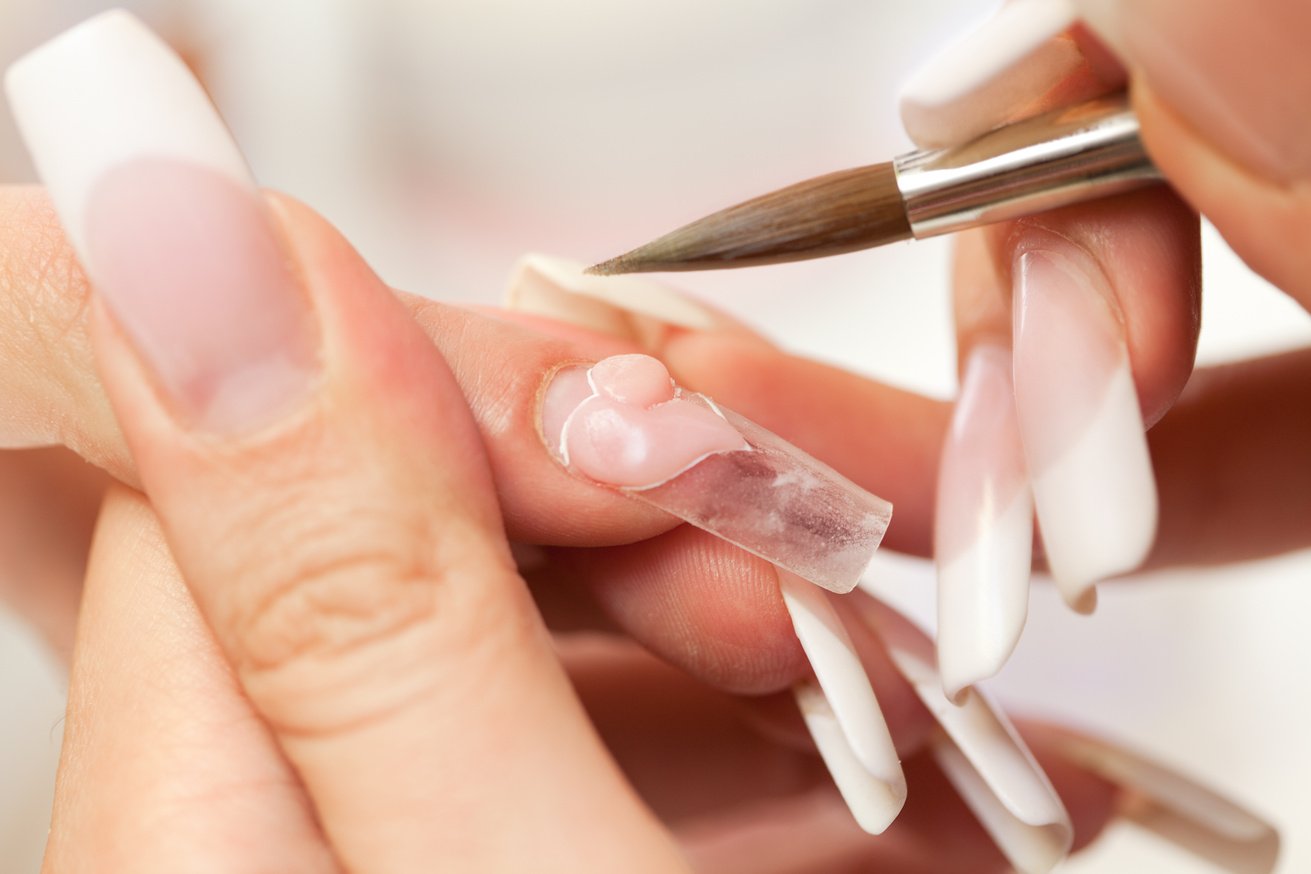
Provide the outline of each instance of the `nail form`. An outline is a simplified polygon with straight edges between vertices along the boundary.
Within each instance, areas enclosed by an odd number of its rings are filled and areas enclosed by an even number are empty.
[[[1113,308],[1109,283],[1091,257],[1074,246],[1021,250],[1013,270],[1016,278],[1014,373],[1017,414],[1045,552],[1051,573],[1067,602],[1082,612],[1092,611],[1097,581],[1135,569],[1144,560],[1156,536],[1157,498],[1153,471],[1121,323]]]
[[[1070,0],[1017,0],[1002,7],[992,19],[935,55],[906,82],[901,91],[901,117],[908,134],[920,147],[942,147],[966,142],[1015,118],[1015,113],[1080,66],[1083,57],[1073,43],[1052,39],[1078,21]]]
[[[1073,840],[1073,827],[1063,805],[1047,777],[1000,708],[977,690],[967,690],[958,707],[942,695],[942,680],[933,664],[933,643],[898,612],[868,595],[852,599],[864,619],[882,640],[894,664],[942,728],[943,735],[934,743],[933,754],[946,775],[1012,865],[1023,874],[1041,874],[1050,870],[1067,855]]]
[[[853,589],[881,541],[891,514],[891,506],[780,438],[703,396],[674,387],[662,365],[650,356],[632,355],[611,358],[592,366],[567,367],[552,374],[541,404],[541,429],[548,448],[561,463],[579,475],[649,503],[824,588],[841,593]],[[647,403],[657,396],[642,390],[643,401],[622,409],[594,401],[601,391],[592,380],[593,370],[623,358],[646,374],[663,373],[668,400]],[[703,453],[673,426],[666,427],[670,415],[664,404],[679,404],[698,434],[707,438]],[[730,448],[720,440],[723,431],[705,425],[713,417],[742,439],[741,448]],[[581,447],[592,454],[585,470],[571,464],[570,452]],[[648,484],[636,481],[634,471],[659,471]]]
[[[943,453],[939,476],[935,523],[935,558],[938,580],[938,666],[947,696],[955,699],[966,687],[996,674],[1013,652],[1023,629],[1027,613],[1033,531],[1032,502],[1015,413],[1009,349],[986,344],[971,353]]]
[[[798,637],[816,676],[814,681],[806,680],[794,686],[794,696],[819,751],[858,824],[870,834],[880,834],[893,822],[906,801],[907,789],[899,758],[876,697],[854,645],[824,591],[791,573],[778,571],[780,589]]]
[[[1126,749],[1068,731],[1058,731],[1053,734],[1059,749],[1072,762],[1124,788],[1124,799],[1118,812],[1122,818],[1156,834],[1175,845],[1234,874],[1267,874],[1274,869],[1279,856],[1280,838],[1274,827],[1208,788],[1179,773]]]

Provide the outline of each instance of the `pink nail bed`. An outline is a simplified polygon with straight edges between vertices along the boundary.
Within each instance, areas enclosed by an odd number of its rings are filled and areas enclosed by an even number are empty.
[[[566,367],[553,375],[542,400],[541,425],[549,449],[568,469],[590,480],[617,488],[825,588],[841,593],[855,586],[882,539],[892,507],[773,434],[703,396],[677,387],[661,362],[647,355],[620,355],[589,366]]]

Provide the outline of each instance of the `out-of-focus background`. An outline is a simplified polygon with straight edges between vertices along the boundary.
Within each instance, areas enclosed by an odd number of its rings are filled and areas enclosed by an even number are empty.
[[[991,12],[991,0],[717,0],[664,0],[660,3],[552,0],[143,0],[126,4],[171,39],[200,70],[263,183],[297,195],[338,223],[392,285],[446,300],[496,302],[515,257],[530,249],[597,261],[711,209],[816,173],[888,158],[908,146],[894,112],[897,85],[928,53]],[[1104,588],[1101,607],[1091,620],[1067,613],[1047,586],[1035,590],[1028,630],[1015,659],[992,687],[1016,711],[1060,718],[1132,744],[1223,789],[1278,823],[1286,839],[1280,872],[1311,871],[1311,683],[1311,641],[1304,632],[1311,605],[1311,552],[1241,566],[1154,574]],[[806,264],[680,278],[682,288],[713,300],[792,349],[943,398],[956,391],[947,286],[948,243],[933,241]],[[47,824],[65,693],[63,667],[0,606],[0,872],[37,872]],[[1208,230],[1202,362],[1213,362],[1311,343],[1311,319],[1249,273]],[[0,63],[108,4],[86,0],[0,0]],[[1195,872],[1202,864],[1121,826],[1063,872]],[[898,605],[927,620],[932,616],[932,575],[925,563],[887,555],[879,584]],[[31,181],[31,171],[5,112],[0,120],[0,182]]]

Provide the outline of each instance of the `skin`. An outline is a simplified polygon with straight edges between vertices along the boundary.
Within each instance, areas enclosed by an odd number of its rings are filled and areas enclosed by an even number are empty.
[[[53,496],[24,539],[22,609],[61,640],[80,622],[47,871],[71,871],[103,859],[99,870],[426,870],[438,858],[489,871],[584,848],[589,863],[608,864],[634,851],[653,870],[677,870],[676,840],[701,871],[1001,870],[1001,861],[921,755],[928,719],[873,653],[869,666],[917,793],[886,839],[873,843],[851,828],[777,695],[806,670],[767,569],[754,559],[559,470],[538,441],[532,412],[541,377],[559,362],[637,350],[632,340],[481,314],[390,293],[324,221],[284,198],[272,201],[348,379],[321,388],[346,404],[314,403],[268,433],[216,447],[179,427],[113,325],[95,305],[39,190],[0,191],[0,349],[20,366],[0,371],[0,437],[9,448],[59,448],[12,456],[3,470],[5,509],[21,514],[24,494]],[[1196,220],[1171,194],[1143,193],[971,235],[961,243],[955,282],[961,348],[1009,326],[1009,255],[1031,235],[1057,233],[1086,247],[1111,279],[1123,312],[1162,497],[1161,530],[1152,565],[1233,561],[1307,546],[1311,496],[1311,354],[1300,351],[1193,373],[1198,291]],[[662,329],[646,342],[679,379],[785,436],[899,506],[889,546],[922,555],[928,550],[937,455],[949,407],[786,354],[760,338]],[[1149,148],[1185,199],[1205,212],[1257,270],[1309,305],[1303,241],[1311,229],[1306,187],[1244,166],[1158,93],[1148,72],[1127,67]],[[1081,843],[1095,837],[1113,808],[1115,789],[1046,754],[1038,727],[1030,737],[1077,821]],[[562,626],[620,629],[681,673],[626,644],[550,654],[529,591]],[[668,750],[670,732],[623,723],[616,688],[643,700],[669,701],[690,741],[679,756]],[[292,623],[249,621],[270,591],[308,592],[327,581],[329,598]],[[284,523],[315,517],[319,536],[301,543],[274,524],[252,539],[246,521],[294,492]],[[232,473],[254,476],[294,454],[303,463],[281,493],[232,487]],[[453,597],[453,612],[410,613],[398,580],[421,582]],[[379,510],[371,525],[351,525],[321,509],[348,490]],[[524,585],[509,559],[506,538],[551,547]],[[334,599],[365,588],[379,597],[355,624],[332,623]],[[380,443],[359,421],[388,421],[398,408],[415,412]],[[494,739],[520,735],[524,723],[540,728],[511,761]],[[109,481],[81,597],[91,509]],[[333,463],[343,457],[388,461],[383,479]],[[525,826],[524,843],[507,848],[495,812]],[[572,815],[558,814],[558,774],[568,774]],[[825,859],[788,857],[786,847],[825,847]],[[434,461],[446,453],[470,462],[455,472]],[[199,492],[209,499],[201,517],[186,498]],[[309,571],[326,555],[338,576]],[[730,584],[706,591],[709,572]],[[942,856],[947,833],[961,854]],[[304,445],[332,449],[303,460]]]

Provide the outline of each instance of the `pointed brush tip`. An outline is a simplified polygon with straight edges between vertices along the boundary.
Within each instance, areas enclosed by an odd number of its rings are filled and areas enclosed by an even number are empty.
[[[584,269],[583,273],[587,275],[604,276],[617,275],[632,272],[633,266],[626,260],[626,256],[620,256],[593,265]]]

